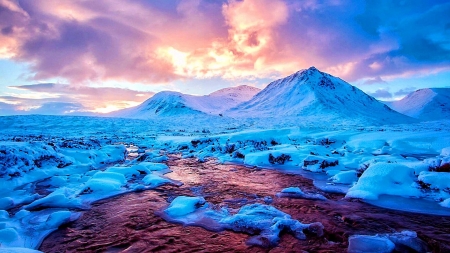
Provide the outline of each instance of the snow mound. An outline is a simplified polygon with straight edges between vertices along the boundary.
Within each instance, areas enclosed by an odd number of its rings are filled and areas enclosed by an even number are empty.
[[[348,198],[358,198],[372,200],[378,199],[378,196],[382,194],[409,197],[419,197],[421,194],[420,190],[416,188],[414,169],[408,167],[404,165],[389,163],[378,163],[371,166],[366,170],[364,172],[356,184],[351,188],[349,190],[346,196]]]
[[[390,107],[395,110],[408,116],[420,119],[427,120],[435,120],[446,119],[450,118],[450,88],[429,88],[425,89],[421,89],[411,93],[401,100],[390,103]]]
[[[177,217],[186,215],[193,212],[206,203],[205,199],[201,197],[195,197],[179,196],[173,200],[169,206],[165,211],[166,214],[172,217]]]

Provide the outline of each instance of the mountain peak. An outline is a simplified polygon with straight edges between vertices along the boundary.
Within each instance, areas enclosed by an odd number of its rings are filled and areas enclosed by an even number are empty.
[[[333,119],[348,119],[365,121],[382,122],[407,121],[411,119],[391,110],[387,107],[374,99],[355,87],[347,83],[341,79],[320,71],[314,67],[299,71],[287,77],[275,81],[269,84],[266,88],[256,95],[250,100],[241,104],[235,108],[230,109],[229,113],[234,116],[271,117],[274,115],[291,116],[306,116],[321,117],[328,120]]]

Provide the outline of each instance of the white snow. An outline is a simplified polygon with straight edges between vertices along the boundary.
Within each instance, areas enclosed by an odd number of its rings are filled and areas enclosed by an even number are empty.
[[[399,112],[412,117],[425,120],[437,120],[446,119],[450,118],[450,88],[430,88],[426,89],[421,89],[416,91],[409,94],[404,98],[398,101],[395,101],[389,104],[391,108]]]
[[[174,217],[183,216],[193,212],[206,203],[205,199],[202,197],[196,197],[178,196],[173,200],[169,206],[164,212],[168,215],[172,217]]]
[[[368,235],[354,235],[349,237],[349,242],[348,253],[389,253],[394,251],[394,249],[401,252],[428,252],[429,250],[426,244],[421,240],[417,237],[417,233],[413,231],[402,231],[402,232],[386,234]]]
[[[281,192],[276,194],[277,197],[296,198],[310,199],[317,200],[326,200],[326,196],[325,198],[323,195],[315,193],[306,193],[302,191],[299,187],[289,187],[281,190]]]
[[[298,221],[291,218],[291,216],[269,205],[256,204],[246,205],[240,208],[236,214],[231,214],[231,210],[223,208],[219,209],[215,208],[201,197],[193,197],[179,196],[173,200],[171,204],[164,211],[163,217],[171,221],[182,222],[183,224],[201,226],[207,229],[219,231],[225,229],[246,233],[254,235],[247,243],[252,245],[267,246],[273,246],[277,245],[280,239],[280,234],[282,230],[290,233],[299,239],[306,239],[304,232],[306,230],[318,236],[323,236],[323,227],[321,223],[302,224]]]
[[[387,238],[377,236],[359,235],[349,236],[349,245],[348,252],[351,253],[388,253],[392,252],[395,248],[395,244]]]
[[[416,187],[415,181],[416,177],[413,169],[403,165],[392,163],[376,163],[378,164],[371,165],[362,175],[356,184],[351,188],[349,190],[346,196],[348,198],[377,199],[381,194],[409,197],[419,197],[421,194],[420,190]]]
[[[260,89],[244,85],[242,86],[227,88],[211,93],[210,95],[200,96],[189,95],[176,92],[172,92],[166,91],[158,93],[141,104],[135,107],[126,109],[108,114],[115,117],[136,118],[144,118],[176,116],[178,117],[208,115],[213,115],[217,116],[227,110],[239,104],[252,98]]]
[[[193,96],[172,92],[159,93],[138,107],[122,111],[126,117],[138,117],[146,120],[134,119],[28,115],[0,117],[0,183],[2,190],[0,199],[0,219],[0,229],[9,242],[0,246],[0,250],[9,250],[13,247],[37,248],[42,239],[63,222],[77,218],[75,210],[88,208],[92,202],[126,192],[152,189],[166,183],[178,185],[183,184],[170,179],[170,168],[164,163],[172,153],[179,153],[184,158],[192,157],[202,161],[215,158],[222,163],[237,163],[301,175],[314,180],[314,185],[323,191],[345,193],[347,198],[356,198],[388,208],[441,215],[450,215],[449,172],[443,172],[450,162],[450,117],[439,116],[437,121],[418,122],[394,112],[342,80],[312,68],[273,82],[262,91],[248,87],[227,89],[204,96]],[[264,240],[275,244],[279,228],[284,227],[295,235],[302,235],[294,231],[303,226],[267,206],[256,206],[235,210],[206,203],[200,199],[185,201],[174,201],[170,213],[182,214],[176,219],[184,224],[196,224],[212,229],[223,229],[227,220],[235,220],[238,224],[229,224],[229,229],[240,231],[240,224],[258,227],[264,234],[256,234],[251,243],[260,244]],[[322,199],[326,201],[323,196],[314,192],[305,192],[294,186],[280,191],[279,196]],[[446,102],[438,99],[443,95],[433,89],[437,95],[430,96],[421,113],[426,112],[428,105]],[[446,110],[435,111],[441,115]]]

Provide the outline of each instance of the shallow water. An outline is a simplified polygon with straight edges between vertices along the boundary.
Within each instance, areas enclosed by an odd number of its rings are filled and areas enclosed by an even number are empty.
[[[80,219],[52,233],[42,244],[40,250],[47,252],[157,252],[299,252],[303,250],[310,252],[346,252],[348,245],[348,236],[355,234],[365,234],[390,233],[405,230],[417,231],[419,237],[427,243],[434,252],[450,252],[450,217],[409,213],[381,208],[356,200],[343,199],[343,194],[325,192],[317,189],[311,180],[299,175],[282,173],[278,171],[256,169],[238,165],[218,164],[213,160],[200,164],[194,159],[181,159],[175,156],[170,158],[168,164],[173,171],[166,176],[184,182],[182,186],[164,186],[156,190],[126,194],[95,203],[91,210],[85,211]],[[249,235],[227,231],[215,232],[196,227],[187,227],[167,222],[155,213],[166,207],[171,199],[181,195],[203,195],[208,202],[220,207],[225,206],[236,209],[246,204],[255,202],[264,203],[264,197],[268,196],[273,198],[272,205],[303,223],[321,222],[325,226],[324,237],[308,236],[306,240],[299,240],[287,234],[283,235],[280,243],[277,247],[268,249],[245,245]],[[278,198],[274,195],[284,188],[297,185],[305,192],[324,194],[329,200],[318,200]]]

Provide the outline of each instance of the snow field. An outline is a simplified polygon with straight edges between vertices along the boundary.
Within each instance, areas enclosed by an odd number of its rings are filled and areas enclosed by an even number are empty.
[[[76,220],[79,216],[76,210],[89,208],[89,204],[101,199],[131,191],[151,189],[164,184],[171,184],[180,185],[180,182],[173,181],[162,175],[170,171],[167,165],[153,162],[125,163],[126,151],[124,145],[109,145],[93,147],[75,142],[78,146],[49,145],[44,143],[26,142],[0,142],[2,161],[0,183],[3,189],[0,198],[0,251],[11,252],[19,252],[24,248],[37,248],[45,237],[64,223]],[[19,211],[10,214],[8,210],[18,206]],[[124,163],[118,166],[106,167],[118,163]],[[159,158],[153,154],[150,158]],[[42,189],[38,194],[36,189]]]

